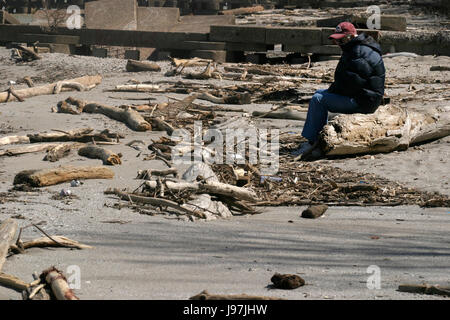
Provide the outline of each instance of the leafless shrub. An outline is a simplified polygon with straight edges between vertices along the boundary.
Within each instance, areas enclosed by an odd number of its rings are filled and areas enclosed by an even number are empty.
[[[43,9],[42,10],[47,21],[47,25],[45,27],[49,29],[49,31],[55,31],[57,28],[65,23],[67,19],[67,13],[66,9],[62,8],[51,9],[51,7],[49,3],[51,1],[47,0],[42,1],[43,5]]]

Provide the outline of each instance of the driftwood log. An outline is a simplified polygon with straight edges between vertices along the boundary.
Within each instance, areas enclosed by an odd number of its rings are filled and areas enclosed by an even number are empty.
[[[246,104],[250,104],[251,102],[251,95],[248,93],[236,93],[238,94],[222,97],[218,97],[214,96],[211,94],[205,92],[200,94],[199,94],[195,97],[198,99],[206,100],[217,104],[240,104],[238,105]]]
[[[93,248],[93,247],[80,243],[76,241],[63,236],[52,235],[51,238],[47,237],[43,237],[35,239],[28,241],[21,242],[21,248],[14,244],[10,245],[10,250],[15,253],[20,252],[24,249],[34,248],[37,247],[41,248],[46,247],[64,247],[80,249],[89,249]]]
[[[152,129],[150,124],[136,111],[131,108],[125,110],[117,107],[104,105],[93,102],[88,102],[73,98],[74,97],[70,97],[65,100],[65,102],[76,106],[80,112],[93,113],[102,114],[110,118],[124,123],[131,129],[135,131],[146,131]]]
[[[122,164],[120,155],[118,155],[111,151],[97,146],[88,146],[80,148],[78,151],[78,155],[93,159],[98,159],[102,160],[104,165],[118,165]]]
[[[30,143],[30,140],[28,136],[6,136],[8,137],[4,137],[0,138],[0,146],[4,145],[15,144],[23,144]]]
[[[64,143],[58,144],[52,142],[64,142],[68,141],[85,142],[90,142],[94,141],[98,143],[103,142],[112,142],[122,136],[116,133],[112,133],[107,130],[97,133],[92,133],[93,129],[87,128],[68,131],[45,132],[43,133],[30,134],[26,136],[12,136],[0,138],[0,145],[14,143],[29,143],[48,142],[44,143],[18,147],[0,151],[0,156],[14,156],[27,153],[46,151],[47,154],[43,160],[50,161],[56,161],[68,154],[71,149],[82,146],[82,143]]]
[[[13,47],[19,51],[23,61],[28,61],[37,60],[41,59],[41,56],[40,56],[32,49],[22,46],[23,45],[14,44]]]
[[[197,210],[193,210],[181,206],[177,203],[173,201],[159,198],[141,196],[118,190],[120,189],[109,189],[104,192],[106,194],[112,194],[117,196],[123,200],[144,204],[147,204],[158,207],[169,207],[180,211],[184,214],[194,216],[202,219],[206,218],[205,214],[201,211]]]
[[[399,285],[398,291],[402,292],[415,293],[422,294],[439,295],[446,296],[450,297],[450,287],[441,287],[437,285],[421,284],[420,285],[414,284],[401,284],[403,285]]]
[[[41,86],[37,86],[29,88],[15,90],[15,93],[22,99],[35,96],[44,95],[49,95],[58,93],[62,91],[70,91],[74,89],[81,91],[88,90],[102,82],[102,77],[99,75],[95,76],[86,76],[78,78],[67,80],[62,81]],[[15,101],[19,100],[8,92],[0,92],[0,103],[11,101]]]
[[[26,289],[31,285],[14,276],[0,272],[0,286],[2,286],[21,292]]]
[[[149,118],[145,118],[150,122],[151,122],[152,128],[156,129],[154,130],[165,131],[170,136],[174,132],[175,128],[171,125],[159,117],[147,117]]]
[[[0,272],[2,269],[3,265],[6,260],[6,256],[12,243],[14,242],[14,238],[18,227],[18,225],[16,221],[10,218],[9,218],[5,220],[0,224]]]
[[[160,86],[152,84],[126,84],[122,85],[118,85],[114,87],[115,88],[109,91],[116,92],[161,92],[159,93],[166,92],[166,91],[160,88]]]
[[[167,176],[169,175],[178,176],[178,170],[175,168],[168,168],[170,169],[160,170],[155,170],[151,169],[145,170],[138,170],[137,175],[137,179],[139,179],[150,180],[151,176]]]
[[[258,200],[257,195],[251,190],[244,188],[223,183],[214,181],[198,182],[176,181],[165,180],[161,183],[164,183],[164,188],[175,192],[184,191],[194,191],[197,193],[206,193],[216,195],[220,195],[230,197],[235,199],[248,201],[255,202]],[[149,189],[153,190],[159,188],[159,183],[156,181],[145,181],[145,186]]]
[[[297,111],[297,110],[290,108],[286,108],[285,110],[273,111],[266,112],[256,111],[252,112],[252,116],[260,118],[284,119],[294,120],[305,121],[306,119],[306,112]]]
[[[219,15],[238,15],[255,13],[257,12],[264,11],[264,7],[260,5],[257,6],[247,7],[225,10],[219,11]]]
[[[191,300],[283,300],[283,299],[275,297],[256,296],[243,294],[220,295],[215,294],[211,294],[207,291],[205,290],[200,293],[189,298]]]
[[[149,71],[156,72],[161,71],[161,67],[157,64],[146,61],[138,61],[130,59],[128,59],[126,67],[126,71],[130,72],[134,72]]]
[[[42,273],[40,277],[44,279],[48,284],[51,288],[57,300],[79,300],[70,288],[65,277],[63,273],[54,267],[52,267]]]
[[[42,144],[36,144],[23,146],[0,151],[0,157],[3,156],[15,156],[23,154],[30,153],[45,151],[49,150],[59,145],[58,143],[44,143]]]
[[[31,78],[32,77],[27,76],[23,78],[23,79],[26,83],[28,87],[34,87],[34,84]]]
[[[185,77],[189,79],[205,80],[213,78],[216,78],[221,79],[221,74],[217,71],[215,63],[213,67],[213,63],[209,63],[203,72],[197,73],[187,73]],[[182,69],[178,72],[181,73]]]
[[[65,101],[60,101],[59,103],[58,101],[57,107],[52,107],[52,112],[57,113],[61,113],[77,115],[81,114],[82,110],[79,108],[76,109],[76,110],[72,108],[72,106]]]
[[[378,108],[376,112],[372,114],[361,114],[339,115],[332,120],[329,124],[324,127],[319,136],[319,144],[326,155],[344,155],[369,153],[390,152],[396,150],[405,150],[411,145],[445,137],[450,134],[450,107],[439,107],[426,113],[422,113],[406,110],[408,109],[392,105],[386,105]]]
[[[111,179],[114,177],[114,173],[111,169],[104,167],[62,167],[54,169],[32,170],[25,170],[18,173],[14,179],[14,184],[26,184],[35,187],[41,187],[53,185],[77,179]]]
[[[102,141],[111,142],[119,137],[123,137],[116,133],[109,132],[107,129],[101,132],[94,133],[92,128],[83,128],[67,131],[62,131],[60,130],[52,132],[48,132],[32,134],[27,135],[31,143],[42,142],[65,142],[72,141],[85,143],[95,141]]]
[[[45,161],[55,162],[68,155],[72,149],[78,147],[82,146],[82,144],[76,143],[64,143],[57,145],[49,149],[47,149],[47,153],[43,159]]]
[[[224,69],[225,71],[237,73],[242,73],[247,72],[248,74],[265,75],[279,75],[279,74],[275,72],[262,69],[257,67],[258,66],[238,67],[225,66]]]
[[[169,57],[170,60],[172,65],[178,68],[179,67],[188,67],[199,66],[203,66],[207,65],[213,61],[209,59],[204,59],[196,57],[189,59],[185,59],[173,58]]]

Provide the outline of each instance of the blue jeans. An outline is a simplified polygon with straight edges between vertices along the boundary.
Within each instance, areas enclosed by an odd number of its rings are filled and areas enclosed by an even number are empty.
[[[354,99],[349,97],[331,93],[329,93],[327,89],[322,89],[316,91],[311,100],[309,106],[306,121],[301,135],[306,138],[312,145],[318,138],[318,134],[327,123],[328,121],[328,112],[349,114],[356,113],[359,107],[357,103]]]

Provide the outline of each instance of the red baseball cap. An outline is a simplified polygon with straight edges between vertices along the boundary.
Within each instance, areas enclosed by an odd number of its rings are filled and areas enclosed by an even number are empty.
[[[358,34],[357,33],[356,29],[352,23],[348,22],[342,22],[336,27],[335,32],[335,33],[329,36],[329,39],[333,39],[337,40],[342,38],[349,34],[354,35]]]

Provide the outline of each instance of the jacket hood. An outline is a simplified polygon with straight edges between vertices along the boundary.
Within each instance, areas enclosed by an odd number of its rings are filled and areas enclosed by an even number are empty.
[[[370,36],[366,35],[365,33],[361,33],[355,38],[343,46],[342,47],[343,50],[347,50],[356,45],[364,45],[369,47],[376,51],[381,55],[382,54],[380,45]]]

